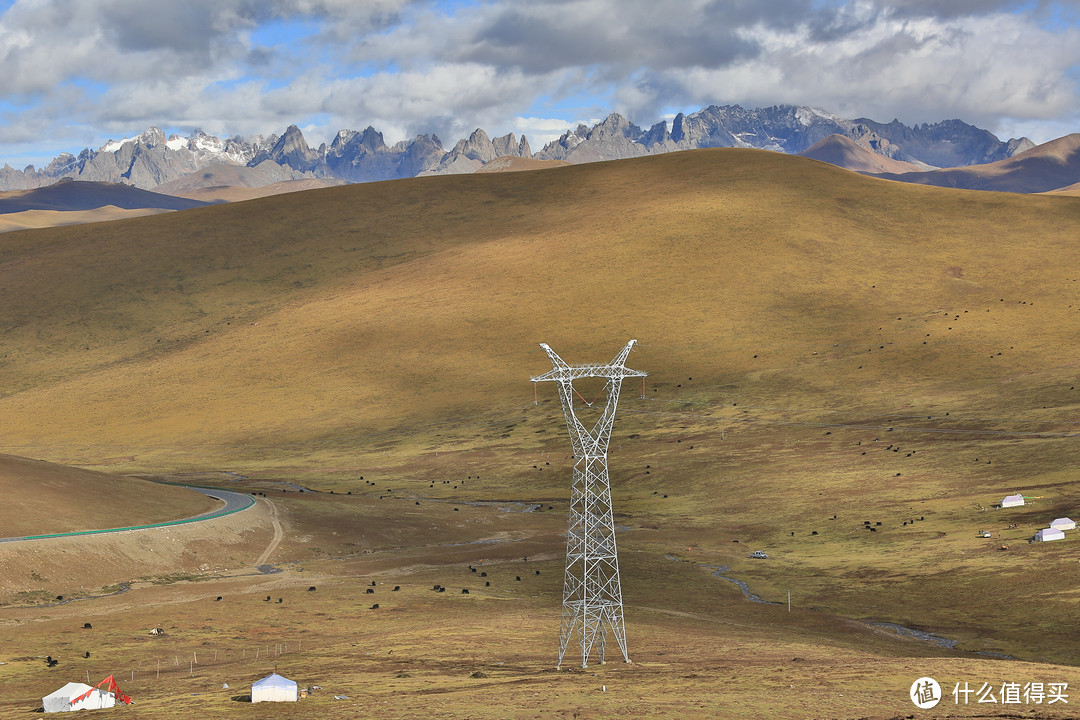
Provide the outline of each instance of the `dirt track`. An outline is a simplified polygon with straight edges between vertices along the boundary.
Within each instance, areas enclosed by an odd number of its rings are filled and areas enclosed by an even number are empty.
[[[274,530],[274,534],[272,540],[254,564],[258,567],[266,564],[272,554],[277,548],[284,536],[283,528],[279,520],[276,506],[268,498],[264,498],[266,503],[270,509],[271,515],[271,523]]]

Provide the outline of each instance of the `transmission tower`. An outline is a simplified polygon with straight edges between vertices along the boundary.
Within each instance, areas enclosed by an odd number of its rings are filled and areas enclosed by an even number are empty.
[[[609,364],[569,366],[545,343],[540,344],[551,360],[554,370],[530,379],[534,382],[556,382],[572,444],[574,458],[558,661],[559,668],[572,641],[580,643],[581,667],[586,668],[591,656],[605,662],[607,630],[613,635],[626,662],[630,662],[626,642],[618,561],[607,462],[607,452],[622,381],[626,377],[645,377],[646,373],[628,369],[624,363],[636,340],[631,340]],[[582,396],[573,388],[573,381],[582,378],[604,378],[606,401],[602,414],[590,432],[580,421],[574,411],[574,395]]]

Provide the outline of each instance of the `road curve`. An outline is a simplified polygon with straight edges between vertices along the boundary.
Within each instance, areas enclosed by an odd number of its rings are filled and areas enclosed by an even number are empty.
[[[171,526],[184,524],[217,518],[245,510],[255,504],[255,498],[248,494],[216,488],[186,485],[182,486],[226,503],[223,507],[191,517],[173,521],[142,525],[85,531],[47,534],[4,538],[0,538],[0,543],[74,536],[83,536]]]

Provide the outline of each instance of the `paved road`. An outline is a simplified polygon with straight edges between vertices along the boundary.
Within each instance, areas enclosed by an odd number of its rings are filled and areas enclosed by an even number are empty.
[[[144,525],[86,531],[3,538],[0,538],[0,542],[12,542],[60,537],[82,536],[177,525],[217,518],[247,509],[255,504],[255,499],[250,495],[243,493],[214,488],[209,488],[190,486],[183,486],[226,503],[223,507],[188,518],[174,521]]]
[[[234,513],[248,508],[255,504],[255,499],[249,494],[225,490],[217,488],[207,488],[191,486],[184,486],[195,491],[226,503],[224,507],[216,510],[212,510],[192,518],[188,518],[185,522],[209,519]]]

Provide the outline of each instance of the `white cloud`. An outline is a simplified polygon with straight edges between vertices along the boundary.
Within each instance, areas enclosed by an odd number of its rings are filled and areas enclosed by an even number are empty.
[[[1001,117],[1047,119],[1075,113],[1078,107],[1075,84],[1066,73],[1080,62],[1080,31],[1074,28],[1052,33],[1009,13],[958,20],[879,18],[875,23],[832,43],[813,42],[807,27],[784,33],[759,26],[742,31],[762,46],[762,55],[722,68],[695,67],[686,71],[660,73],[651,83],[661,97],[706,104],[720,96],[750,105],[769,105],[778,101],[819,106],[849,116],[866,116],[883,121],[898,118],[907,123],[934,121],[955,117],[989,126]]]
[[[1053,18],[1080,9],[1078,0],[1021,3],[1010,0],[835,0],[718,1],[714,0],[508,0],[446,5],[423,0],[189,0],[148,5],[139,0],[18,0],[0,18],[0,110],[8,101],[0,143],[27,142],[35,132],[94,145],[83,138],[131,135],[152,124],[186,131],[198,127],[217,134],[270,134],[296,122],[329,140],[338,128],[377,127],[390,142],[436,131],[447,146],[479,125],[493,134],[526,132],[535,150],[584,118],[616,110],[647,127],[671,109],[730,103],[755,106],[788,103],[812,104],[845,115],[918,122],[956,117],[990,128],[1067,128],[1080,114],[1076,81],[1080,67],[1080,29]]]
[[[527,137],[531,148],[535,152],[541,149],[544,145],[557,139],[567,131],[575,129],[579,123],[589,124],[589,120],[583,120],[572,122],[557,118],[519,117],[514,118],[505,131],[492,131],[497,135],[504,135],[508,132],[512,132],[519,137],[523,135]]]

